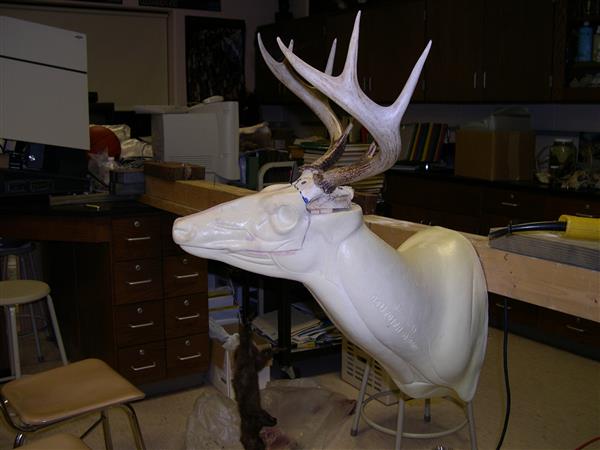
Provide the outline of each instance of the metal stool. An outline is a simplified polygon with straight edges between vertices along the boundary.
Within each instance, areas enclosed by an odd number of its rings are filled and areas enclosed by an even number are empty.
[[[369,358],[365,365],[357,402],[355,414],[351,431],[352,436],[358,435],[358,428],[361,417],[370,426],[381,432],[390,435],[395,436],[395,450],[400,450],[403,437],[421,439],[427,439],[436,438],[452,434],[458,431],[468,424],[470,433],[471,450],[477,450],[477,444],[473,411],[471,402],[466,403],[465,407],[466,411],[466,419],[460,423],[448,429],[437,432],[427,433],[412,433],[403,431],[405,400],[399,390],[398,403],[398,411],[395,430],[378,424],[366,415],[365,410],[366,405],[372,400],[389,394],[394,391],[379,392],[369,396],[365,399],[366,391],[371,368],[373,364],[373,359]],[[424,419],[427,423],[431,420],[430,405],[430,399],[425,399],[425,406]],[[450,401],[455,399],[448,398]]]
[[[41,270],[36,259],[36,251],[37,247],[35,243],[29,241],[11,240],[0,238],[0,280],[19,279],[38,280],[42,280]],[[35,340],[36,352],[38,361],[42,362],[44,360],[41,348],[39,335],[38,331],[44,328],[48,330],[48,311],[44,310],[44,302],[27,304],[28,313],[19,312],[21,334],[23,334],[22,330],[30,326]],[[11,257],[15,259],[15,273],[12,272],[10,261]],[[30,319],[30,324],[22,320],[26,318]],[[38,312],[34,311],[37,307]]]
[[[50,292],[50,288],[46,283],[36,280],[10,280],[6,281],[0,281],[0,304],[4,309],[7,325],[7,331],[9,342],[9,347],[11,358],[11,376],[0,379],[0,382],[21,377],[21,370],[16,317],[17,317],[17,306],[29,304],[46,299],[47,306],[51,319],[52,326],[63,365],[68,363]]]

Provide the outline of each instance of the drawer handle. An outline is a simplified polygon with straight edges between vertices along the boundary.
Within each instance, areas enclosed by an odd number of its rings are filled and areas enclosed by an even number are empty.
[[[127,238],[126,240],[129,242],[135,241],[139,241],[150,240],[151,238],[151,236],[142,236],[144,237]]]
[[[185,316],[176,316],[176,318],[178,321],[182,321],[186,320],[195,319],[201,316],[199,315],[201,314],[197,313],[196,314]]]
[[[189,274],[183,275],[175,275],[175,278],[178,279],[192,278],[200,276],[198,275],[200,274],[196,272],[196,273]]]
[[[567,329],[581,333],[585,333],[586,331],[585,329],[577,327],[572,325],[566,324],[565,326]]]
[[[145,370],[152,369],[156,367],[156,362],[152,362],[154,363],[144,366],[136,367],[132,365],[133,366],[130,366],[132,370],[136,372]]]
[[[128,281],[127,284],[131,286],[145,284],[151,283],[152,281],[152,279],[145,279],[147,280],[133,281]]]
[[[501,303],[495,303],[495,307],[496,306],[503,309],[506,307]],[[506,306],[507,311],[508,310],[510,310],[513,308],[510,306]]]
[[[154,325],[154,323],[153,321],[149,321],[151,322],[147,322],[138,324],[128,324],[128,325],[131,329],[135,329],[140,328],[152,326]]]
[[[518,203],[510,202],[501,202],[501,205],[504,206],[514,207],[518,207],[519,205]]]
[[[198,358],[202,356],[202,353],[199,352],[199,353],[193,355],[185,356],[177,356],[178,361],[182,361],[194,359]]]

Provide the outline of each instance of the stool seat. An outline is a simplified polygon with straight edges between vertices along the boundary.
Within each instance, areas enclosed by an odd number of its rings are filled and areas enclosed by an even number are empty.
[[[0,306],[17,305],[42,299],[50,293],[50,287],[44,282],[36,280],[7,280],[5,281],[0,281]]]
[[[119,404],[124,404],[144,398],[144,393],[130,383],[101,360],[90,358],[9,382],[1,388],[2,396],[6,399],[22,421],[31,426],[43,426],[72,417],[94,411],[101,410]]]
[[[18,448],[25,450],[48,450],[52,449],[69,450],[91,450],[81,439],[66,433],[61,433],[51,436],[39,439]]]

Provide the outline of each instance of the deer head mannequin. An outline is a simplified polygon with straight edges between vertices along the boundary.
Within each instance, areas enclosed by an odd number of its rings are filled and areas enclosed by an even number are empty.
[[[259,44],[263,57],[275,76],[304,101],[325,124],[332,142],[327,152],[313,164],[304,167],[301,175],[294,183],[270,186],[256,194],[216,206],[208,210],[176,220],[173,229],[174,240],[187,252],[200,257],[217,260],[255,273],[303,282],[337,327],[352,341],[376,359],[405,393],[416,398],[454,393],[467,402],[473,397],[485,351],[487,326],[487,290],[479,259],[468,240],[454,231],[436,227],[417,233],[396,250],[374,235],[364,224],[361,209],[351,202],[352,190],[347,184],[385,171],[395,163],[400,152],[400,121],[416,85],[430,46],[421,55],[397,100],[388,108],[375,104],[360,90],[356,74],[360,13],[356,19],[344,71],[338,76],[331,76],[335,42],[325,72],[320,72],[299,59],[278,39],[286,60],[277,63],[266,51],[259,36]],[[327,100],[333,100],[367,128],[376,141],[355,165],[339,168],[333,166],[343,151],[349,128],[343,129]]]

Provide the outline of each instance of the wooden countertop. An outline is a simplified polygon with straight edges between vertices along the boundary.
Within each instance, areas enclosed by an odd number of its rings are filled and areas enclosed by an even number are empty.
[[[490,248],[487,237],[462,233],[471,241],[481,260],[490,292],[587,319],[600,322],[600,272]],[[242,196],[254,193],[254,191],[202,181],[166,181],[151,177],[146,177],[146,194],[142,196],[141,201],[151,206],[179,215],[187,215]],[[369,214],[365,219],[366,224],[379,236],[389,244],[396,248],[410,236],[428,226]]]

